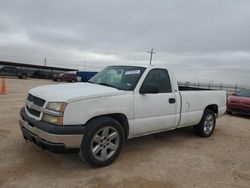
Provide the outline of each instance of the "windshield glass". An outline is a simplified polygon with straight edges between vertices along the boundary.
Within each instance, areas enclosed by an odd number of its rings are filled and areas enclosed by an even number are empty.
[[[250,89],[246,89],[239,91],[236,95],[236,96],[249,97],[250,97]]]
[[[142,67],[130,66],[110,66],[100,71],[102,72],[97,73],[94,77],[89,80],[90,83],[103,85],[116,88],[120,90],[134,90],[135,87],[141,76],[145,70],[146,69]]]

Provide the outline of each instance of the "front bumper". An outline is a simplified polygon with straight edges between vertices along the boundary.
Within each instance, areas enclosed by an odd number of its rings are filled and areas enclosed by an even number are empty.
[[[237,108],[230,108],[232,109],[227,109],[227,112],[231,112],[234,113],[232,112],[239,114],[246,115],[250,115],[250,110],[241,109]]]
[[[60,152],[66,149],[69,149],[80,148],[80,147],[82,140],[86,127],[82,125],[68,125],[60,126],[54,125],[44,122],[35,120],[35,119],[29,117],[26,113],[24,108],[22,108],[20,112],[21,117],[19,121],[20,127],[22,132],[25,139],[30,141],[43,148],[56,152]]]

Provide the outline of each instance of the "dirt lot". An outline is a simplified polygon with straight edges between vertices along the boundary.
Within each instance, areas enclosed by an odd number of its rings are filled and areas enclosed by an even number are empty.
[[[0,97],[0,187],[94,187],[98,188],[107,187],[215,187],[250,187],[250,118],[239,116],[225,116],[218,120],[215,132],[212,137],[205,139],[197,137],[192,134],[192,128],[185,128],[180,130],[168,132],[136,139],[128,140],[120,156],[112,165],[102,168],[94,168],[80,161],[77,154],[69,154],[65,155],[55,154],[42,150],[30,143],[26,143],[21,134],[18,123],[19,115],[19,110],[24,104],[24,100],[30,88],[51,83],[50,81],[42,80],[29,80],[7,79],[7,95]]]

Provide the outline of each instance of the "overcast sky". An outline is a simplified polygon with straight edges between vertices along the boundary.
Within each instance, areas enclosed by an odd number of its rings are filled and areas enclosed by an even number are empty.
[[[88,0],[42,0],[38,1],[30,0],[0,0],[0,60],[6,60],[26,63],[43,64],[44,58],[47,57],[47,64],[53,66],[59,66],[90,70],[101,70],[105,65],[120,64],[138,64],[149,63],[149,55],[146,51],[154,48],[157,52],[153,57],[153,64],[162,65],[167,65],[173,69],[179,81],[194,81],[234,83],[250,85],[250,0],[244,0],[136,0],[108,0],[104,1]]]

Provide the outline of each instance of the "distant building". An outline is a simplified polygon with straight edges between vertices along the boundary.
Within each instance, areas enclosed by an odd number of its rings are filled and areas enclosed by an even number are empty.
[[[15,76],[19,78],[24,79],[28,77],[36,78],[51,79],[53,78],[53,75],[58,74],[65,72],[71,71],[78,71],[77,69],[73,69],[58,67],[49,66],[45,66],[30,64],[18,63],[14,62],[0,61],[0,76]]]

